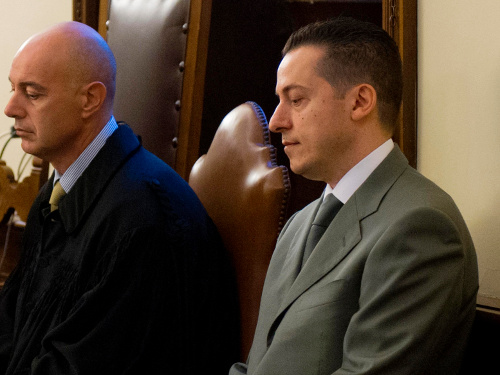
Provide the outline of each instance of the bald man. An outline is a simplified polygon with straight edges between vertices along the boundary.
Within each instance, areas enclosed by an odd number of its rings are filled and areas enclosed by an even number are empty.
[[[197,374],[196,364],[202,363],[205,373],[224,373],[237,354],[233,285],[222,244],[213,224],[189,186],[168,166],[143,148],[128,126],[117,124],[112,114],[116,67],[113,55],[106,43],[93,29],[75,21],[57,25],[29,39],[15,55],[9,75],[13,94],[4,113],[15,120],[15,129],[24,151],[51,162],[55,170],[48,182],[41,190],[29,214],[24,237],[22,259],[0,294],[0,374]],[[51,197],[53,191],[62,191],[59,202]]]

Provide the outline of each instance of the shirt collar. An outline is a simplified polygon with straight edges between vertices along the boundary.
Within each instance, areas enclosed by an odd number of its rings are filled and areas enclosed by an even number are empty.
[[[373,151],[347,172],[333,189],[327,183],[324,196],[331,193],[343,203],[345,204],[348,200],[370,175],[390,153],[394,147],[394,143],[392,139],[389,139]]]
[[[58,180],[66,193],[68,193],[85,170],[104,145],[106,141],[118,127],[114,116],[112,116],[108,122],[100,132],[79,156],[70,166],[62,176],[55,170],[54,184]]]

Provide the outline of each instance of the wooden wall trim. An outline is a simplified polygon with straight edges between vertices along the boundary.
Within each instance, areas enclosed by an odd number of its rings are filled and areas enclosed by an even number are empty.
[[[489,296],[481,294],[478,294],[477,299],[477,303],[479,306],[488,307],[495,309],[499,311],[500,311],[500,298],[495,297],[493,296]]]
[[[106,40],[107,38],[107,22],[109,18],[109,7],[111,0],[100,0],[99,3],[98,25],[97,29],[101,36]]]
[[[178,146],[176,158],[175,169],[183,178],[187,180],[192,167],[199,156],[199,145],[201,132],[205,76],[207,60],[208,44],[211,16],[212,0],[191,0],[190,9],[183,84],[179,129],[178,134]]]
[[[383,0],[383,27],[396,41],[399,47],[403,64],[403,100],[398,128],[393,138],[399,145],[413,167],[417,167],[417,0]]]
[[[73,20],[84,23],[90,26],[96,30],[98,30],[100,0],[73,0]]]
[[[73,19],[74,21],[83,22],[83,1],[85,0],[73,0]]]

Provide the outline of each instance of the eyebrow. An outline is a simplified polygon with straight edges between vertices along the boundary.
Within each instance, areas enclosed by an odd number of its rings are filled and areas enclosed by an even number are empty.
[[[24,81],[26,82],[21,82],[18,84],[21,88],[26,89],[27,87],[31,87],[40,92],[43,93],[47,92],[47,88],[44,86],[37,83],[33,81]],[[13,83],[9,76],[9,81],[10,81],[12,85]]]
[[[308,88],[304,86],[297,84],[291,84],[286,86],[281,90],[283,94],[287,95],[289,92],[295,89],[300,89],[308,91]],[[275,92],[276,95],[279,96],[278,92]]]

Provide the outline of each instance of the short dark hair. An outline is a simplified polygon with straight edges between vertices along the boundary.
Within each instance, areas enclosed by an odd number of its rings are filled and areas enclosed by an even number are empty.
[[[338,92],[342,98],[348,89],[358,84],[367,83],[373,86],[377,93],[380,123],[394,134],[402,98],[402,64],[397,44],[383,29],[372,23],[362,21],[347,17],[340,17],[324,21],[316,22],[303,27],[292,34],[289,38],[282,52],[283,56],[292,50],[301,46],[312,45],[326,48],[326,56],[317,66],[318,73],[328,81]]]

